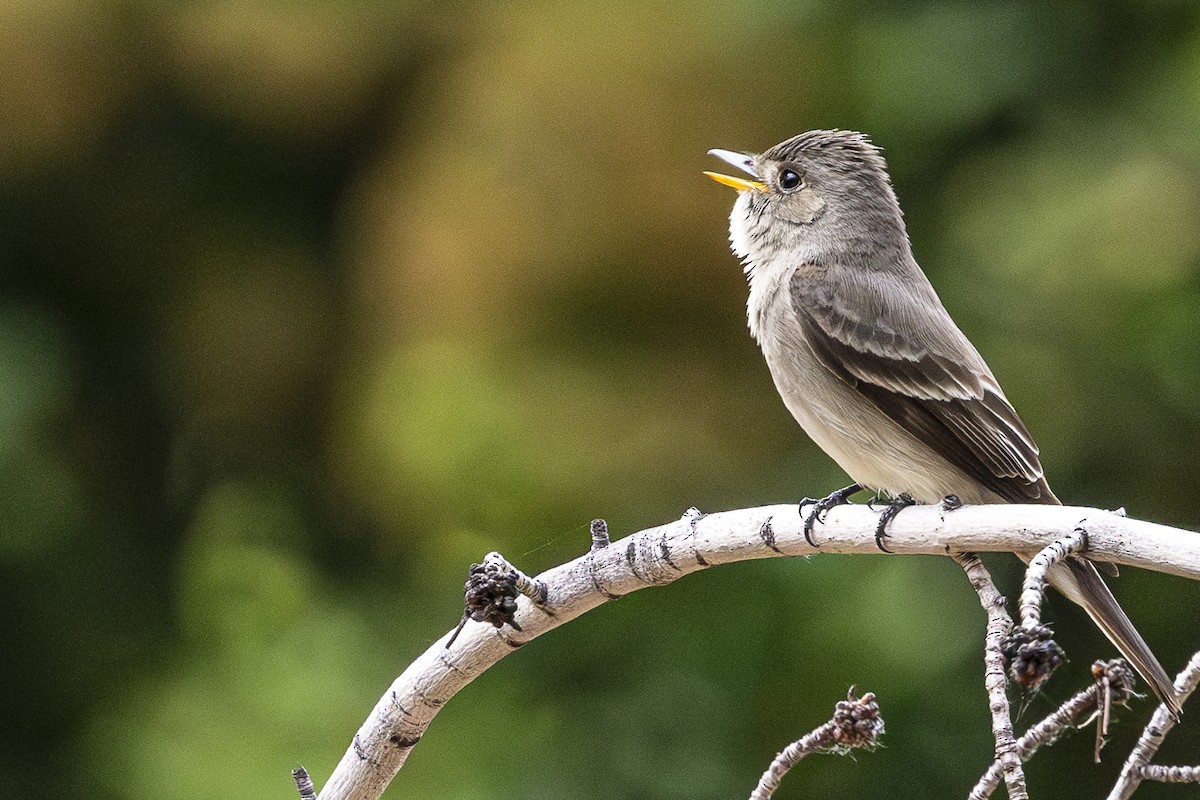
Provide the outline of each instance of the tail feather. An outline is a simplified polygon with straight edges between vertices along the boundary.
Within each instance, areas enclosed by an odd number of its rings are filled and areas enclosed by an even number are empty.
[[[1181,708],[1171,679],[1118,603],[1091,561],[1079,558],[1069,558],[1064,563],[1068,570],[1052,569],[1049,576],[1050,582],[1065,596],[1085,609],[1094,622],[1148,684],[1160,701],[1166,705],[1177,719]]]

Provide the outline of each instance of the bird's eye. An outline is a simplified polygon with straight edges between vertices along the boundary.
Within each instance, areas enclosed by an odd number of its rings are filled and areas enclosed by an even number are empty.
[[[800,175],[795,171],[791,169],[786,169],[780,172],[778,179],[778,184],[781,190],[788,192],[793,191],[802,186],[803,181]]]

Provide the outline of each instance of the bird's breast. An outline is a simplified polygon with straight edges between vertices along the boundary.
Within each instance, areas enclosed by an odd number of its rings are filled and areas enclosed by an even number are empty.
[[[787,408],[812,440],[841,466],[854,481],[865,487],[894,495],[906,493],[921,503],[935,503],[951,493],[968,503],[994,502],[996,496],[891,420],[854,387],[827,369],[809,346],[788,297],[776,286],[765,288],[761,296],[750,300],[751,326],[762,349],[776,387]]]

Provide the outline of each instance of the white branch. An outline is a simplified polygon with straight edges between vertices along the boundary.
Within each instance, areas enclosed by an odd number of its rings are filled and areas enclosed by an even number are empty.
[[[781,780],[800,760],[815,752],[846,753],[855,748],[873,749],[884,732],[885,724],[879,714],[879,708],[874,694],[868,692],[861,699],[856,696],[852,686],[846,701],[837,703],[833,718],[791,744],[778,754],[761,777],[749,800],[770,800],[779,787]]]
[[[1187,766],[1146,765],[1141,770],[1143,779],[1167,783],[1200,783],[1200,766],[1191,765]]]
[[[1048,573],[1051,568],[1069,556],[1080,552],[1087,548],[1087,536],[1079,529],[1071,534],[1050,544],[1029,561],[1019,603],[1019,614],[1022,627],[1028,630],[1037,629],[1041,624],[1041,609],[1044,599]]]
[[[546,588],[545,602],[536,604],[521,596],[515,618],[521,631],[469,621],[453,648],[447,649],[448,632],[407,668],[378,702],[320,794],[320,800],[373,800],[380,796],[443,705],[473,679],[519,646],[609,600],[648,586],[662,585],[710,566],[753,559],[817,554],[879,553],[875,540],[877,514],[863,506],[835,507],[813,531],[819,550],[804,542],[802,519],[794,505],[777,505],[705,515],[690,513],[678,521],[637,533],[536,576]],[[950,511],[937,506],[916,506],[905,510],[889,525],[888,547],[893,553],[948,555],[965,552],[1031,552],[1082,526],[1088,531],[1089,558],[1200,579],[1200,535],[1085,507],[1000,505],[965,507]]]
[[[987,617],[985,644],[985,672],[984,683],[988,696],[995,746],[996,760],[1000,765],[1010,800],[1029,800],[1022,763],[1015,738],[1006,691],[1007,685],[1003,644],[1014,626],[1005,606],[1007,601],[996,588],[989,573],[975,553],[957,554],[955,559],[967,574]]]
[[[1108,796],[1108,800],[1128,800],[1146,776],[1144,772],[1165,738],[1178,722],[1166,705],[1160,704],[1149,723],[1145,727],[1136,745],[1124,765],[1117,783]],[[1195,691],[1200,682],[1200,651],[1192,656],[1186,667],[1177,675],[1174,686],[1181,704]]]
[[[1107,691],[1117,696],[1111,701],[1123,705],[1132,691],[1133,676],[1127,664],[1120,658],[1108,662],[1098,661],[1093,664],[1093,674],[1097,676],[1097,681],[1064,702],[1053,712],[1028,729],[1016,743],[1017,752],[1022,762],[1028,761],[1041,746],[1053,744],[1067,728],[1081,728],[1093,721],[1097,721],[1097,749],[1102,742],[1101,736],[1108,734],[1103,725],[1105,714],[1099,707],[1107,708],[1104,695]],[[985,800],[990,797],[999,784],[1002,774],[1002,764],[997,760],[992,763],[968,796],[968,800]],[[1077,720],[1088,709],[1092,714],[1080,724]]]

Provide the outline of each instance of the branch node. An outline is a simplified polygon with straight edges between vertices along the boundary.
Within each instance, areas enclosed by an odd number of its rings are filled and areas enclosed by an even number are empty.
[[[1096,660],[1092,666],[1092,672],[1096,682],[1097,724],[1094,751],[1094,763],[1101,763],[1100,753],[1106,742],[1111,718],[1111,709],[1114,704],[1125,705],[1133,695],[1136,679],[1127,662],[1122,659],[1114,659],[1110,661]]]
[[[604,519],[595,519],[590,524],[591,542],[591,552],[595,552],[609,546],[610,542],[607,523]]]
[[[773,517],[767,517],[759,528],[759,536],[767,547],[773,551],[782,554],[783,551],[777,546],[775,533],[772,524]]]
[[[316,796],[315,788],[311,779],[306,769],[301,765],[292,770],[292,777],[300,796],[300,800],[315,800]]]
[[[515,619],[518,594],[523,594],[536,604],[541,605],[546,602],[548,590],[544,582],[528,577],[497,552],[490,552],[485,557],[483,563],[472,564],[469,571],[469,577],[465,585],[465,610],[463,620],[447,644],[451,645],[467,620],[486,622],[499,629],[506,624],[518,631],[522,629]]]
[[[834,724],[833,737],[838,746],[846,748],[872,748],[878,745],[878,739],[886,730],[875,695],[869,691],[860,698],[855,695],[854,687],[850,687],[846,701],[837,702],[832,720]]]
[[[1065,659],[1064,651],[1052,638],[1053,632],[1046,626],[1038,625],[1031,627],[1014,628],[1001,642],[1001,650],[1008,665],[1010,677],[1023,687],[1030,690],[1037,689],[1057,668]]]
[[[824,752],[844,754],[853,749],[874,749],[878,744],[878,739],[884,732],[885,726],[874,694],[869,692],[858,698],[851,687],[846,700],[836,703],[833,718],[791,744],[777,755],[763,775],[749,800],[769,800],[779,786],[781,780],[802,758],[815,752]]]

